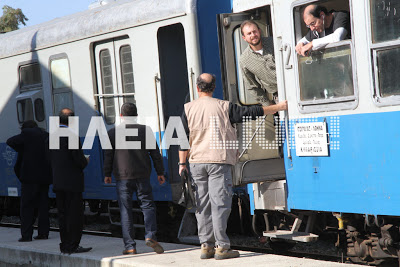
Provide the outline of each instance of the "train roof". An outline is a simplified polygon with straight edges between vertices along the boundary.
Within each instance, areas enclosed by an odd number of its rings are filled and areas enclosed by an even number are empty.
[[[197,0],[121,0],[109,4],[52,20],[44,23],[20,29],[0,35],[0,58],[7,57],[36,50],[93,36],[108,32],[131,27],[185,14],[195,13]]]

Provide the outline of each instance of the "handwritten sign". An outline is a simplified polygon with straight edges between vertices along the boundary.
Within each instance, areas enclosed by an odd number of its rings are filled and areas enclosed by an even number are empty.
[[[299,123],[295,124],[296,156],[328,156],[328,152],[327,131],[325,122],[314,122],[312,123]]]

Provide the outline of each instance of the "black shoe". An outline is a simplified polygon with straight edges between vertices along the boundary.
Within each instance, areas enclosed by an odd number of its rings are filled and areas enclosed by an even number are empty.
[[[34,237],[32,237],[36,240],[44,240],[48,239],[48,236],[46,235],[38,235]]]
[[[80,246],[78,246],[78,248],[74,251],[71,253],[84,253],[89,251],[93,248],[92,247],[84,248]]]
[[[26,238],[22,237],[17,241],[20,242],[28,242],[32,241],[32,238]]]

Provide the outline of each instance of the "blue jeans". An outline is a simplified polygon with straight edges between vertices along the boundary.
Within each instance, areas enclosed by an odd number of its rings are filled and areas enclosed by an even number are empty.
[[[153,200],[152,189],[149,178],[142,178],[138,179],[117,180],[117,194],[120,211],[123,239],[126,250],[136,249],[136,243],[134,239],[133,213],[132,212],[132,196],[135,191],[139,201],[141,210],[142,210],[144,216],[145,232],[145,238],[149,238],[156,240],[157,223],[156,222],[156,211],[155,204]]]

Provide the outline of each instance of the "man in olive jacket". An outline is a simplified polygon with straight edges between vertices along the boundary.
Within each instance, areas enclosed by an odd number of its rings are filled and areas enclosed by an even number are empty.
[[[146,245],[153,248],[156,253],[163,253],[164,251],[160,244],[156,240],[156,233],[157,229],[156,218],[156,208],[153,200],[152,189],[150,182],[150,176],[152,168],[150,156],[152,160],[158,177],[159,185],[165,182],[163,162],[151,128],[144,125],[136,124],[129,124],[128,118],[126,118],[126,128],[130,131],[136,132],[135,136],[122,137],[128,141],[137,144],[140,142],[140,146],[136,149],[130,148],[118,147],[118,140],[116,140],[116,131],[124,131],[123,125],[108,131],[108,135],[112,145],[112,149],[104,151],[104,161],[105,183],[112,183],[111,173],[113,173],[116,180],[116,186],[121,219],[122,231],[125,248],[122,253],[125,254],[136,254],[136,243],[134,240],[134,233],[132,207],[132,198],[134,191],[140,201],[140,206],[144,216]],[[137,107],[132,103],[125,103],[121,108],[121,117],[130,117],[129,119],[137,115]],[[145,145],[151,143],[155,146],[150,148]],[[151,138],[154,140],[146,140],[146,138]]]

